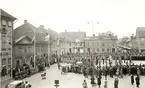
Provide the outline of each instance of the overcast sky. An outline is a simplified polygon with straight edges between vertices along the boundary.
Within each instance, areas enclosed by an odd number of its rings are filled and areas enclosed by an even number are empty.
[[[40,25],[45,25],[45,28],[50,28],[58,32],[64,32],[67,28],[67,31],[78,31],[79,28],[81,32],[82,31],[86,31],[87,35],[92,35],[92,24],[94,24],[95,33],[98,33],[106,31],[111,31],[119,36],[119,37],[126,36],[130,35],[136,31],[136,27],[143,26],[145,27],[145,0],[0,0],[0,8],[6,11],[16,17],[19,20],[15,23],[15,27],[17,27],[23,24],[24,20],[27,19],[29,23],[30,23],[37,27]],[[90,24],[88,24],[88,21],[90,21]],[[96,23],[99,22],[99,24]]]

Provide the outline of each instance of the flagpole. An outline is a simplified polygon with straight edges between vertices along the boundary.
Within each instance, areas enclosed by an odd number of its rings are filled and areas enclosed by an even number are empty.
[[[36,30],[34,28],[34,67],[36,67],[36,61],[35,63],[36,58],[35,54],[36,56]]]
[[[140,48],[140,44],[139,35],[138,30],[137,33],[138,43],[139,53],[141,51]]]

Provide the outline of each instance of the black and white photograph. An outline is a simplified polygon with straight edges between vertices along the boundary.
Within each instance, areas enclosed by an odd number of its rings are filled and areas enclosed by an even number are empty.
[[[0,0],[0,88],[145,88],[145,0]]]

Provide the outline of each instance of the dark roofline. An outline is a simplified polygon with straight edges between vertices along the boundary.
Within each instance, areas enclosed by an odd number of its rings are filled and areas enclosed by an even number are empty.
[[[1,9],[0,10],[1,16],[9,18],[11,18],[13,21],[17,19],[17,18],[13,16]]]

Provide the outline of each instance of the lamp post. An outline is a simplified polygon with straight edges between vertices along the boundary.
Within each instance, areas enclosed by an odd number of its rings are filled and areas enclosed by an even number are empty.
[[[36,57],[36,31],[37,30],[33,29],[34,35],[33,39],[34,43],[34,67],[36,67],[36,61],[35,63]]]
[[[88,24],[92,23],[92,31],[93,39],[95,36],[94,32],[94,28],[95,22],[93,21],[89,21]],[[92,49],[93,53],[93,54],[91,58],[93,61],[94,62],[94,40],[93,43],[93,51]],[[99,22],[96,23],[99,24]],[[94,64],[95,63],[93,63],[93,64]]]
[[[49,55],[50,51],[49,53],[49,48],[51,48],[49,45],[50,35],[48,35],[45,37],[45,41],[49,42],[48,43],[48,63],[50,63],[49,57],[50,53]]]

